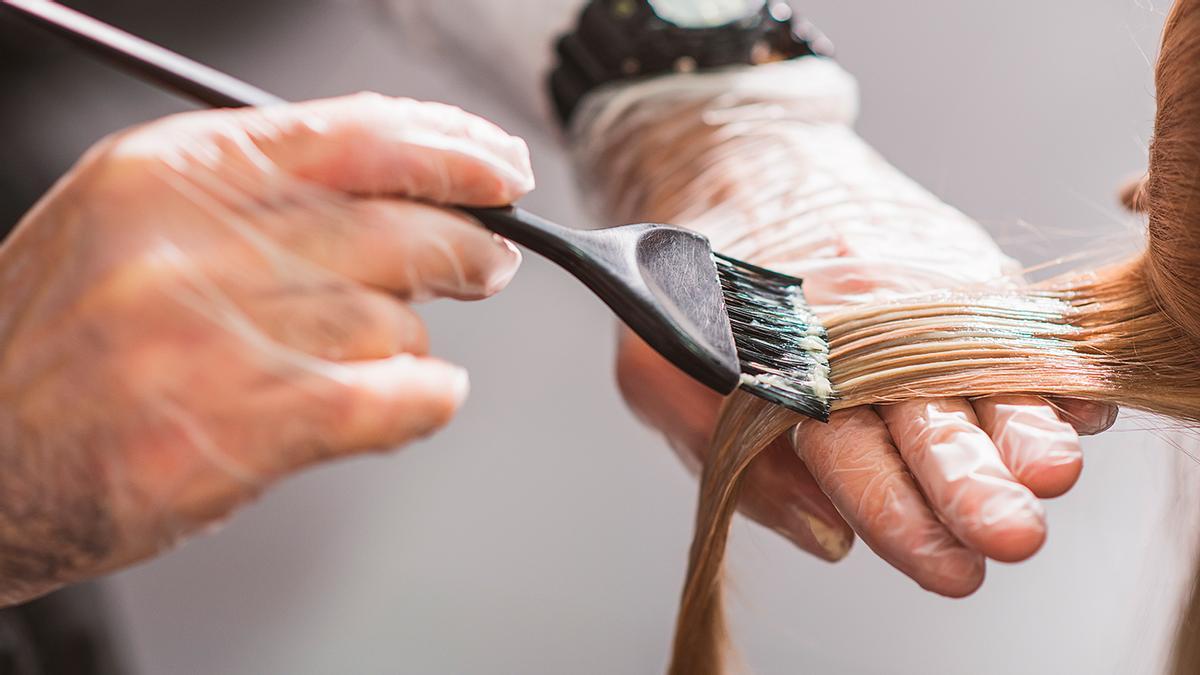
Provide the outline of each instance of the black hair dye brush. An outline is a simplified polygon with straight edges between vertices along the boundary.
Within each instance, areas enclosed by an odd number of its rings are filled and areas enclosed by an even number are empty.
[[[597,230],[578,230],[557,225],[517,207],[491,209],[463,208],[489,229],[553,261],[583,282],[649,345],[696,380],[725,395],[740,387],[756,395],[821,421],[828,418],[832,396],[829,383],[828,348],[825,332],[806,306],[800,280],[714,253],[703,235],[667,225],[637,224]],[[49,0],[0,0],[1,6],[146,79],[212,107],[266,106],[285,103],[282,99]]]

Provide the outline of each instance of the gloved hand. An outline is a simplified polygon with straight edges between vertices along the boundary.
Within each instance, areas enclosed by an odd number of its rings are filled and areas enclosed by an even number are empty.
[[[924,292],[989,284],[1019,284],[1018,270],[976,223],[944,204],[886,163],[851,131],[857,100],[853,80],[831,61],[815,58],[714,74],[665,78],[616,90],[590,100],[574,131],[580,165],[599,198],[615,203],[616,219],[675,222],[708,234],[715,250],[805,279],[805,293],[819,314],[849,303],[871,302]],[[844,557],[856,531],[878,554],[927,589],[950,596],[968,595],[982,583],[985,557],[1014,562],[1034,554],[1047,535],[1040,498],[1061,495],[1075,483],[1083,462],[1077,433],[1096,433],[1112,425],[1116,408],[1081,402],[1009,396],[978,400],[928,400],[836,412],[828,424],[806,422],[776,442],[749,468],[740,503],[743,512],[827,561]],[[643,420],[662,432],[690,466],[701,466],[713,429],[721,398],[681,374],[634,336],[626,332],[618,356],[618,379],[626,399]]]
[[[188,113],[120,133],[100,143],[26,216],[0,253],[0,605],[18,602],[60,585],[111,570],[162,551],[185,535],[219,521],[278,478],[312,464],[368,451],[390,449],[431,433],[449,420],[467,395],[468,378],[461,368],[430,357],[427,332],[407,301],[444,297],[479,300],[503,289],[520,264],[518,250],[462,215],[432,204],[504,205],[533,188],[526,145],[483,120],[446,105],[361,95],[266,109]]]

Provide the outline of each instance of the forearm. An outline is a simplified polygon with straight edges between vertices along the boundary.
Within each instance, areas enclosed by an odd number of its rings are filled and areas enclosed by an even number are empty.
[[[593,104],[577,129],[578,158],[597,199],[606,204],[614,220],[673,222],[703,231],[720,251],[811,279],[816,302],[853,294],[852,289],[824,287],[822,262],[853,260],[882,269],[895,268],[893,288],[873,288],[898,293],[991,280],[1016,270],[976,223],[929,193],[885,161],[852,130],[857,98],[853,80],[830,60],[806,59],[796,62],[682,79],[675,85],[636,84]]]
[[[0,449],[0,464],[6,468],[0,475],[0,607],[20,603],[50,591],[66,583],[92,575],[113,553],[116,525],[107,508],[102,466],[91,460],[81,445],[65,455],[74,458],[67,462],[56,460],[53,466],[46,466],[47,455],[26,445],[29,439],[13,429],[20,423],[10,418],[0,425],[7,440]]]

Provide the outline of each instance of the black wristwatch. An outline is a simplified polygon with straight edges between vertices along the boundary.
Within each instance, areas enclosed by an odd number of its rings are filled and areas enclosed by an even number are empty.
[[[558,63],[550,75],[549,86],[560,121],[566,126],[581,100],[590,92],[603,84],[676,72],[690,72],[736,65],[751,65],[815,55],[831,56],[833,46],[810,24],[795,16],[785,0],[589,0],[573,32],[561,37],[557,44]]]

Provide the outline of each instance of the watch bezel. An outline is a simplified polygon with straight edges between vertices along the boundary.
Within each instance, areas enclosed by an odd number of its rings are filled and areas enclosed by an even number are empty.
[[[549,84],[560,122],[567,124],[580,101],[593,89],[610,83],[660,75],[710,70],[739,65],[754,65],[814,55],[829,55],[831,50],[827,40],[808,23],[794,16],[785,0],[764,0],[753,13],[724,24],[698,28],[686,28],[672,23],[656,14],[651,0],[591,0],[583,9],[573,30],[557,42],[558,63],[550,75]]]
[[[680,0],[643,0],[656,18],[670,26],[686,30],[708,30],[728,27],[758,16],[772,0],[724,0],[738,3],[742,5],[736,13],[718,14],[717,19],[690,23],[677,14],[678,7],[670,7],[671,3],[680,3]],[[723,0],[702,0],[698,3],[694,0],[690,0],[691,4],[709,4]]]

